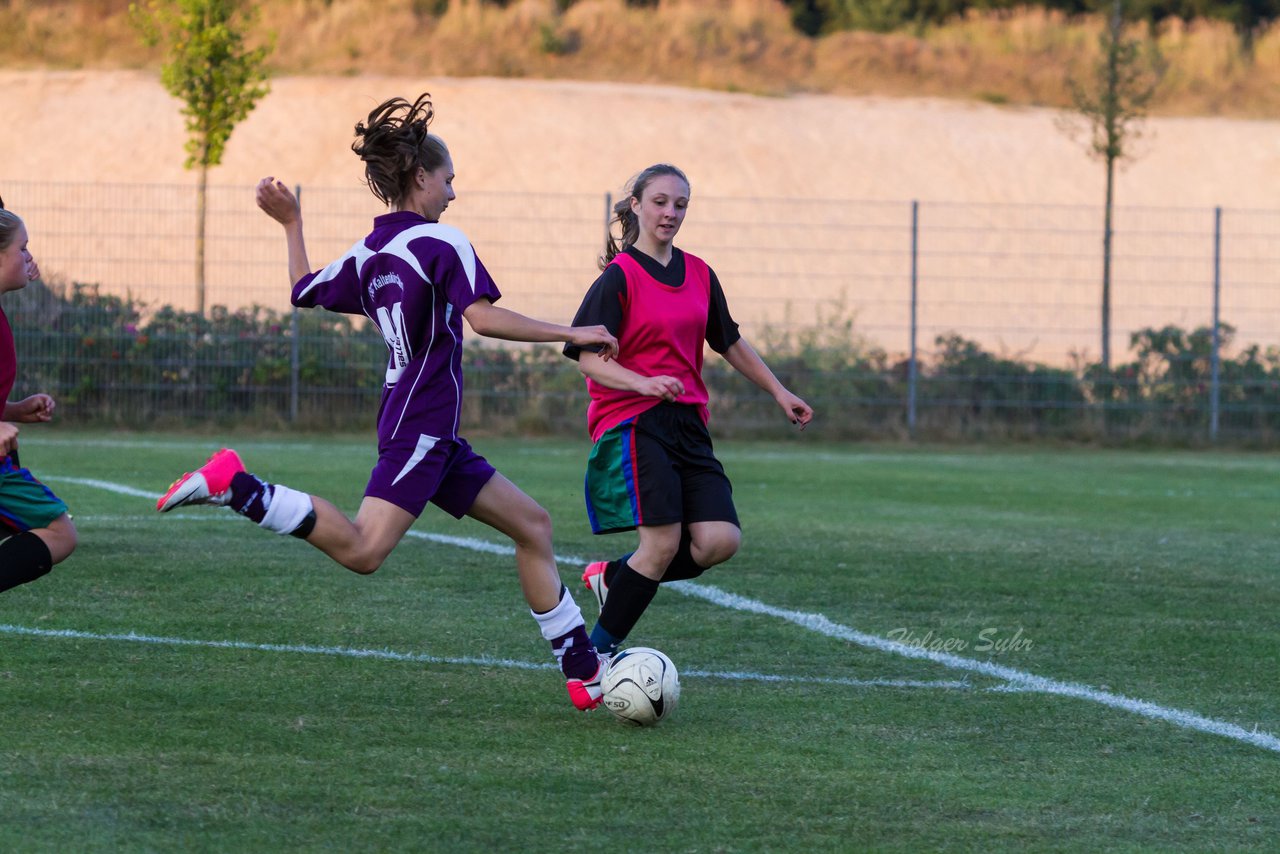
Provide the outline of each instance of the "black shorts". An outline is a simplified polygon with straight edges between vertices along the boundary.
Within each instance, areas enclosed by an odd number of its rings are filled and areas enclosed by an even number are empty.
[[[715,458],[710,436],[695,406],[663,402],[607,431],[594,446],[588,462],[585,487],[587,511],[594,534],[632,530],[637,527],[722,520],[739,526],[731,485],[720,462]]]

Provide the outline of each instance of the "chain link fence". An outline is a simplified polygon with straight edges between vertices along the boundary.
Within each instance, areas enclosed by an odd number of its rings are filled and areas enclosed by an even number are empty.
[[[1101,365],[1102,207],[893,201],[694,197],[679,243],[715,268],[744,332],[791,387],[819,408],[818,432],[831,436],[1153,438],[1176,441],[1271,441],[1280,416],[1280,210],[1117,208],[1114,221],[1109,365]],[[254,207],[252,186],[212,186],[208,195],[204,314],[197,314],[195,188],[183,185],[85,185],[3,181],[5,201],[25,219],[44,280],[3,302],[18,339],[21,373],[16,396],[43,389],[61,398],[67,421],[122,423],[250,421],[266,426],[367,426],[376,408],[386,350],[363,319],[291,309],[282,230]],[[611,198],[600,195],[463,193],[445,219],[467,233],[513,310],[567,324],[596,274]],[[582,430],[584,399],[581,377],[553,348],[502,346],[474,340],[467,356],[472,429]],[[311,263],[318,268],[364,235],[381,207],[365,188],[300,188]],[[768,400],[713,357],[707,363],[721,431],[782,431],[786,428]]]

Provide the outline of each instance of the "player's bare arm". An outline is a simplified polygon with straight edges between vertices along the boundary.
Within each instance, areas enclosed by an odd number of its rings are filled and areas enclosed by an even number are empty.
[[[613,361],[609,363],[595,353],[583,350],[578,357],[579,369],[585,376],[598,383],[609,388],[633,392],[644,396],[659,397],[669,402],[673,402],[684,393],[684,385],[679,379],[665,375],[649,377],[642,375]]]
[[[4,421],[0,421],[0,456],[6,456],[16,448],[19,429],[15,424]]]
[[[497,306],[483,298],[473,303],[463,312],[463,316],[476,334],[496,339],[529,342],[566,342],[582,347],[599,347],[599,358],[607,361],[617,354],[618,340],[602,325],[576,327],[559,325],[535,319]]]
[[[15,402],[8,402],[3,410],[3,416],[5,420],[14,422],[27,423],[47,422],[51,420],[56,404],[53,398],[47,394],[39,393]]]
[[[780,382],[756,351],[745,338],[739,338],[723,355],[730,365],[774,398],[791,422],[803,430],[813,418],[813,410],[807,403],[789,390]]]
[[[311,271],[304,240],[300,204],[297,198],[289,188],[271,175],[259,181],[255,191],[255,197],[258,207],[284,227],[288,249],[290,279],[293,284]]]

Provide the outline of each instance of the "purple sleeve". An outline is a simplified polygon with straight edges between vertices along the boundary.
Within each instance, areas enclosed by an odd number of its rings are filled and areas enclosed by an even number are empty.
[[[443,288],[447,301],[455,307],[461,313],[474,302],[480,299],[486,299],[495,303],[501,296],[499,289],[468,241],[451,242],[450,249],[433,254],[430,277]]]
[[[321,270],[310,273],[300,279],[293,287],[291,298],[293,304],[302,307],[321,307],[331,311],[352,314],[363,314],[359,268],[362,259],[371,254],[361,242],[357,244],[343,256]]]

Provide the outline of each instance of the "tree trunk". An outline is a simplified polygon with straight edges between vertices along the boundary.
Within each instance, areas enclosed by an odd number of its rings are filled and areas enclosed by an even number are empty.
[[[206,252],[207,190],[207,177],[208,167],[202,163],[200,169],[198,183],[196,237],[196,313],[202,316],[205,314],[206,272],[205,256]]]
[[[1106,190],[1104,220],[1103,265],[1101,308],[1101,359],[1104,370],[1110,371],[1111,361],[1110,347],[1111,329],[1111,302],[1113,211],[1114,159],[1108,158],[1106,165]]]
[[[1110,38],[1108,42],[1107,73],[1105,104],[1106,149],[1105,154],[1106,172],[1103,259],[1103,275],[1101,309],[1101,358],[1104,371],[1110,371],[1112,234],[1113,200],[1115,163],[1121,152],[1120,137],[1123,122],[1119,84],[1119,55],[1123,32],[1121,0],[1114,0],[1109,24]]]

